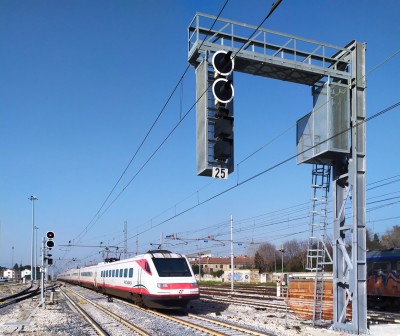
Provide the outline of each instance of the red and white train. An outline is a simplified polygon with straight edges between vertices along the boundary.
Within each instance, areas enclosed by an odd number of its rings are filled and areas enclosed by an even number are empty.
[[[153,250],[141,255],[131,258],[123,260],[117,260],[110,262],[102,262],[96,265],[70,270],[58,275],[58,280],[68,282],[99,291],[103,293],[129,299],[139,305],[143,305],[150,308],[167,309],[180,309],[185,307],[189,301],[199,298],[199,288],[187,258],[183,255],[165,250]]]

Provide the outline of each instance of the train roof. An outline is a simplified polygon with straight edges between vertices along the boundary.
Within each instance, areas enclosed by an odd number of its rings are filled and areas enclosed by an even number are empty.
[[[392,249],[374,250],[367,251],[367,260],[373,260],[392,259],[399,259],[400,257],[400,248],[390,248]]]
[[[146,253],[150,254],[152,257],[157,258],[179,258],[183,257],[182,255],[178,253],[174,253],[168,250],[151,250]]]

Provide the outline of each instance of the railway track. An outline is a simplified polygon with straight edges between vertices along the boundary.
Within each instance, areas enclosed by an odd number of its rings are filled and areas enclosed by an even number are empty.
[[[266,301],[258,299],[251,298],[247,299],[237,298],[234,296],[230,297],[224,296],[217,296],[213,295],[211,296],[205,295],[201,295],[201,299],[204,301],[210,301],[223,303],[236,304],[247,306],[249,305],[259,310],[274,309],[282,311],[286,310],[286,306],[283,300],[279,300],[275,301],[271,300]]]
[[[200,286],[200,295],[213,295],[235,297],[240,298],[240,297],[244,298],[265,299],[263,300],[283,301],[283,298],[276,296],[276,288],[267,288],[257,287],[245,288],[243,287],[234,289],[233,293],[230,289],[222,287],[218,287]]]
[[[219,336],[226,335],[260,335],[273,335],[272,333],[262,332],[229,323],[219,321],[208,317],[191,314],[186,314],[174,315],[163,313],[157,311],[145,309],[135,306],[133,304],[121,300],[121,302],[125,304],[145,311],[156,316],[162,317],[164,319],[183,324],[193,329],[204,332],[208,334]]]
[[[274,289],[273,287],[269,288],[260,288],[256,286],[247,286],[237,287],[233,292],[229,289],[222,286],[201,286],[201,299],[205,301],[220,302],[233,304],[250,305],[257,309],[270,309],[272,308],[282,312],[286,310],[286,305],[283,298],[270,295]],[[370,309],[369,308],[367,318],[370,324],[400,324],[400,314],[393,312],[388,312]],[[330,309],[334,309],[331,306]]]
[[[28,287],[17,293],[1,298],[0,299],[0,309],[11,305],[35,296],[39,294],[40,292],[40,287],[34,288],[32,288],[32,285]]]
[[[259,296],[272,297],[276,296],[277,291],[276,287],[272,286],[254,286],[250,285],[242,286],[235,285],[234,290],[235,293],[252,294]],[[200,285],[200,290],[204,292],[209,292],[209,291],[213,292],[217,291],[221,293],[230,293],[232,292],[230,288],[231,287],[226,286],[216,285],[217,286],[204,285]]]
[[[156,334],[169,335],[188,334],[192,333],[198,335],[213,335],[217,336],[228,335],[242,336],[249,335],[274,335],[264,331],[259,331],[233,324],[224,322],[203,316],[199,316],[194,314],[188,314],[166,313],[158,311],[146,309],[120,299],[113,298],[111,303],[109,303],[106,296],[90,290],[79,288],[81,295],[74,289],[73,291],[69,286],[68,290],[74,293],[83,301],[99,305],[106,310],[116,310],[115,314],[121,319],[128,321],[151,321],[150,326],[145,323],[141,323],[141,328],[145,335],[158,335]],[[104,323],[100,323],[100,327],[104,326]],[[188,331],[188,328],[193,331]]]
[[[200,296],[202,300],[207,301],[221,302],[233,304],[250,305],[255,308],[260,309],[274,309],[283,311],[286,310],[286,305],[282,297],[276,297],[276,288],[270,287],[238,287],[233,292],[228,288],[220,286],[213,287],[207,286],[200,286]]]
[[[109,309],[108,309],[70,288],[67,290],[73,293],[73,296],[60,288],[61,292],[74,307],[80,313],[93,329],[97,333],[102,336],[113,335],[119,334],[120,335],[144,335],[142,336],[152,335],[141,328],[116,314]],[[83,308],[86,303],[89,304]],[[74,299],[75,295],[78,299]]]
[[[398,313],[392,312],[388,312],[373,310],[368,310],[367,318],[370,324],[385,324],[383,323],[389,324],[387,323],[394,324],[400,324],[400,314]]]

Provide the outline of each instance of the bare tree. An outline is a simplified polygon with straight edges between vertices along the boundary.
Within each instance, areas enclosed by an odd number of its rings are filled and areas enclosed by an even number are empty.
[[[371,234],[367,228],[366,230],[366,246],[368,250],[372,250],[381,249],[382,247],[381,243],[379,239],[379,236],[375,233],[372,239],[371,238]]]
[[[283,244],[284,252],[284,258],[286,266],[285,269],[288,271],[304,271],[306,262],[307,254],[307,241],[299,241],[294,239],[289,241],[288,241]]]
[[[400,246],[400,226],[395,225],[393,228],[386,231],[386,234],[382,235],[381,242],[382,247],[385,248],[399,248]]]
[[[264,267],[265,271],[270,272],[274,271],[275,270],[276,256],[276,249],[275,245],[272,244],[267,242],[263,242],[259,247],[257,251],[259,255],[264,261]]]

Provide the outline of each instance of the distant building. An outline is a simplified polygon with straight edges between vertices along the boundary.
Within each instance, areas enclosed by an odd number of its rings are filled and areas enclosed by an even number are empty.
[[[223,270],[225,272],[230,271],[231,267],[231,257],[208,257],[202,256],[197,258],[192,256],[189,260],[192,265],[200,265],[201,269],[204,274],[211,274],[219,270]],[[254,257],[244,256],[234,256],[234,269],[254,269]]]
[[[22,278],[27,278],[27,276],[30,280],[31,276],[31,270],[29,269],[25,269],[21,271],[21,278],[24,279]]]
[[[8,269],[4,271],[3,272],[3,277],[5,277],[11,280],[16,281],[20,281],[21,277],[21,273],[19,269]]]

